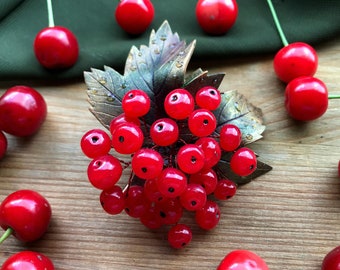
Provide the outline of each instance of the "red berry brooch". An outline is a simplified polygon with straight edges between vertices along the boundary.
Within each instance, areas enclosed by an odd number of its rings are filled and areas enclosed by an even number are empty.
[[[164,22],[158,30],[151,33],[149,46],[132,47],[126,62],[124,76],[107,66],[102,70],[94,69],[84,73],[91,112],[107,130],[90,129],[81,139],[80,144],[84,154],[91,159],[87,169],[88,179],[93,186],[101,191],[100,202],[104,210],[111,215],[125,212],[130,216],[137,219],[148,228],[153,229],[168,226],[168,243],[175,248],[181,248],[191,241],[193,224],[183,224],[182,217],[187,211],[193,213],[196,225],[204,230],[213,229],[218,223],[221,213],[218,201],[230,199],[236,192],[237,187],[271,170],[270,166],[258,160],[258,156],[249,148],[249,144],[261,138],[265,127],[260,109],[249,103],[245,97],[235,91],[222,91],[218,90],[224,76],[222,73],[214,74],[198,69],[187,75],[186,70],[195,47],[195,40],[188,45],[181,40],[177,33],[173,33],[168,23]]]

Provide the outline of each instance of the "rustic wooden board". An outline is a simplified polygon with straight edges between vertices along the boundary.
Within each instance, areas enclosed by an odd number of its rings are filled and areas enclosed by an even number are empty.
[[[224,255],[234,249],[250,249],[264,258],[271,269],[308,270],[318,270],[325,254],[340,243],[340,187],[337,172],[337,164],[340,157],[340,101],[331,100],[326,115],[314,122],[303,124],[295,122],[287,116],[283,106],[284,85],[275,78],[272,68],[272,56],[245,59],[236,59],[219,63],[211,62],[191,63],[192,70],[200,67],[211,72],[227,72],[220,89],[241,91],[254,105],[262,108],[267,128],[262,139],[250,146],[260,155],[261,160],[273,166],[272,171],[239,189],[237,195],[229,201],[221,203],[222,217],[219,226],[211,232],[204,232],[194,227],[194,236],[190,246],[180,251],[172,250],[165,240],[164,230],[153,232],[143,227],[139,222],[125,215],[109,216],[102,210],[98,199],[99,193],[87,181],[86,170],[89,160],[82,155],[79,145],[80,137],[89,129],[101,126],[89,111],[84,82],[20,82],[35,87],[44,95],[48,104],[48,117],[40,132],[30,139],[22,140],[9,136],[9,147],[7,155],[0,163],[0,200],[14,190],[27,188],[34,189],[45,195],[51,203],[53,211],[52,223],[44,238],[31,245],[23,245],[12,237],[2,244],[0,251],[0,264],[13,253],[26,249],[42,252],[52,259],[57,269],[191,269],[215,269]],[[340,40],[317,47],[319,55],[319,68],[316,76],[325,81],[331,94],[340,93]],[[1,94],[7,88],[19,82],[1,82],[0,87]],[[185,221],[191,224],[193,220],[188,216]]]

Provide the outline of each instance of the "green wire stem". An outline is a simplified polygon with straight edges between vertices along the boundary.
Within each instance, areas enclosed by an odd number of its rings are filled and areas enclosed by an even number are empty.
[[[280,22],[278,18],[274,7],[271,0],[267,0],[267,2],[269,6],[270,10],[272,14],[273,19],[279,34],[283,44],[285,46],[289,45],[289,44],[282,29]]]
[[[52,6],[52,2],[51,0],[47,0],[47,4],[48,16],[48,23],[49,27],[53,27],[55,26],[53,12]]]
[[[13,229],[9,227],[0,238],[0,244],[1,244],[13,233]]]
[[[339,99],[340,97],[340,95],[338,94],[329,94],[328,97],[328,99]]]

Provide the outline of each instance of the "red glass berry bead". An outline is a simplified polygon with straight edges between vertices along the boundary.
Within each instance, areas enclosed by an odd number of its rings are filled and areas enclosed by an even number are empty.
[[[100,129],[92,129],[85,133],[81,139],[80,145],[83,153],[89,158],[93,158],[101,156],[108,154],[111,148],[111,139],[110,137],[104,130]]]
[[[144,136],[142,131],[141,128],[136,125],[132,123],[124,123],[126,124],[121,124],[115,128],[112,134],[112,146],[118,153],[123,154],[131,154],[135,152],[141,148],[143,144],[144,140]]]
[[[144,193],[144,189],[142,186],[134,185],[133,186],[129,186],[129,187],[125,192],[125,212],[130,216],[134,218],[139,218],[145,213],[149,206],[149,202],[146,199]]]
[[[237,188],[236,184],[232,181],[228,179],[222,179],[218,181],[214,194],[215,198],[219,200],[227,200],[231,198],[236,194]]]
[[[110,123],[110,125],[109,129],[111,134],[114,132],[115,128],[119,126],[120,124],[131,123],[136,124],[134,125],[140,126],[140,122],[139,118],[135,118],[126,116],[125,113],[123,113],[114,118],[113,119]]]
[[[209,168],[211,169],[205,169],[195,174],[191,174],[189,177],[189,183],[196,183],[201,185],[205,190],[207,195],[209,195],[213,193],[214,192],[217,185],[218,178],[217,177],[216,173],[213,169]]]
[[[296,42],[288,45],[284,47],[278,51],[274,58],[273,64],[274,70],[278,78],[283,81],[287,83],[296,78],[303,76],[313,76],[316,72],[318,64],[318,57],[316,52],[313,47],[305,43],[301,42]]]
[[[233,151],[237,149],[240,145],[242,140],[242,135],[240,130],[236,125],[230,124],[227,124],[223,125],[220,131],[220,144],[221,148],[225,151]]]
[[[132,158],[131,163],[133,172],[140,178],[143,179],[152,179],[158,177],[162,171],[164,162],[162,157],[160,153],[157,151],[153,149],[147,148],[142,148],[136,152],[135,153]]]
[[[103,156],[94,158],[89,164],[87,171],[88,178],[91,184],[96,188],[102,190],[106,190],[112,188],[119,180],[122,174],[123,169],[121,164],[119,160],[115,157],[109,154]]]
[[[188,119],[188,125],[189,129],[193,135],[200,137],[204,137],[210,135],[215,131],[217,123],[216,119],[213,113],[210,111],[206,109],[195,109],[190,115]]]
[[[34,46],[34,52],[37,59],[42,66],[48,69],[61,69],[68,68],[74,65],[78,59],[79,51],[79,47],[77,39],[75,35],[68,29],[64,27],[58,26],[52,27],[47,27],[43,29],[39,32],[35,38],[33,46]]]
[[[195,104],[194,99],[190,92],[184,89],[178,88],[180,89],[175,89],[170,92],[166,97],[164,101],[164,108],[167,114],[171,117],[178,120],[185,119],[191,114],[194,109]]]
[[[2,159],[5,155],[7,151],[8,143],[7,138],[3,132],[1,130],[0,133],[0,159]]]
[[[185,174],[181,171],[178,169],[170,167],[164,169],[158,178],[157,184],[158,184],[159,191],[163,194],[164,197],[169,198],[174,198],[181,195],[184,191],[186,189],[187,183],[187,178]]]
[[[171,247],[178,249],[182,248],[190,243],[192,239],[192,231],[190,227],[184,224],[177,224],[170,228],[170,229],[168,233],[168,241]]]
[[[179,129],[177,123],[173,120],[169,118],[162,118],[157,120],[151,125],[150,130],[150,136],[153,141],[156,145],[163,146],[168,146],[174,143],[178,140],[179,134]]]
[[[152,2],[149,0],[142,0],[138,1],[132,0],[121,0],[116,8],[115,13],[115,18],[119,26],[125,31],[130,34],[135,35],[142,34],[149,26],[152,22],[154,17],[154,8]]]
[[[155,179],[147,179],[149,180],[145,181],[144,188],[144,193],[146,198],[151,202],[159,202],[163,200],[164,198],[164,197],[160,192],[158,188],[157,181],[158,181],[157,178],[153,178]]]
[[[181,194],[180,199],[181,204],[186,210],[191,211],[195,211],[201,209],[206,203],[207,199],[207,195],[205,190],[201,185],[193,183],[189,183],[187,186],[186,190]]]
[[[31,87],[18,85],[10,88],[0,97],[0,130],[15,136],[23,137],[32,135],[38,131],[45,120],[47,115],[47,105],[44,98],[38,91]]]
[[[28,250],[24,250],[14,254],[7,258],[7,260],[2,264],[1,269],[2,270],[25,270],[23,269],[30,270],[54,270],[55,268],[50,258],[45,255],[44,254],[33,251]]]
[[[314,120],[320,117],[327,111],[328,105],[328,91],[326,85],[320,80],[314,77],[300,77],[291,81],[287,86],[285,92],[285,107],[288,113],[293,119],[303,121],[309,121]]]
[[[178,198],[172,198],[168,199],[165,199],[157,203],[157,210],[162,221],[162,224],[167,225],[177,224],[182,217],[183,215],[183,208]]]
[[[125,206],[125,198],[122,190],[120,186],[116,185],[115,184],[112,188],[105,190],[103,190],[100,194],[100,202],[102,207],[105,211],[106,212],[111,215],[115,215],[120,213],[124,210]]]
[[[219,144],[214,138],[208,137],[201,137],[194,143],[198,146],[203,150],[204,156],[204,164],[203,169],[206,169],[211,168],[217,164],[220,161],[221,157],[221,149]]]
[[[195,100],[198,107],[213,111],[214,110],[218,108],[221,102],[221,95],[219,91],[215,88],[211,86],[207,86],[198,90],[195,96]]]
[[[200,26],[206,33],[214,35],[221,35],[226,33],[234,24],[238,16],[238,6],[236,0],[198,0],[196,7],[196,18]]]
[[[140,220],[142,224],[146,227],[150,229],[157,229],[161,227],[163,225],[162,220],[162,219],[159,214],[157,207],[153,204],[150,203],[143,214],[141,215]]]
[[[177,164],[180,169],[184,172],[190,174],[196,173],[200,171],[203,168],[205,159],[204,153],[202,149],[198,146],[194,144],[186,144],[179,149],[177,155]]]
[[[198,226],[203,229],[206,230],[210,230],[216,227],[220,219],[220,209],[216,202],[209,200],[208,199],[204,207],[196,211],[195,215],[195,219]]]
[[[127,117],[136,118],[146,115],[149,111],[151,102],[149,96],[142,90],[136,89],[134,89],[129,91],[123,96],[122,103],[122,108],[124,112]]]
[[[235,152],[232,156],[230,162],[230,166],[233,172],[238,175],[241,176],[247,176],[251,174],[256,170],[257,166],[257,159],[255,153],[250,149],[246,147],[242,147],[235,151]]]

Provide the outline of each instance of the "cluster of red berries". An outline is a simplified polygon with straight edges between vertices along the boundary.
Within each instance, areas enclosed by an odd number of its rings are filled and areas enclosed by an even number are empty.
[[[164,99],[164,111],[168,117],[156,119],[150,126],[143,121],[143,117],[150,112],[150,98],[144,91],[137,89],[129,90],[122,99],[122,107],[123,113],[112,120],[110,126],[110,135],[101,129],[92,129],[84,134],[80,143],[83,154],[92,159],[88,166],[87,172],[90,183],[96,188],[102,191],[100,195],[100,201],[104,210],[110,214],[120,214],[124,209],[129,216],[140,219],[141,223],[152,229],[156,229],[164,225],[172,225],[169,231],[168,238],[170,245],[175,248],[180,248],[190,242],[192,235],[191,230],[187,225],[179,223],[184,210],[195,212],[195,220],[199,227],[206,230],[212,229],[218,224],[220,217],[220,209],[215,200],[225,200],[230,198],[235,194],[237,186],[233,181],[220,177],[214,167],[220,160],[223,151],[233,153],[230,163],[231,169],[240,176],[250,175],[257,168],[257,161],[254,152],[249,148],[241,147],[242,135],[240,130],[237,126],[230,124],[224,124],[216,134],[217,121],[212,111],[219,107],[221,100],[221,95],[218,90],[210,86],[206,86],[197,91],[195,97],[185,89],[181,88],[170,91]],[[127,187],[122,188],[117,184],[123,173],[124,169],[131,166],[132,173]],[[116,153],[131,155],[131,162],[122,160],[109,153],[112,147]]]

